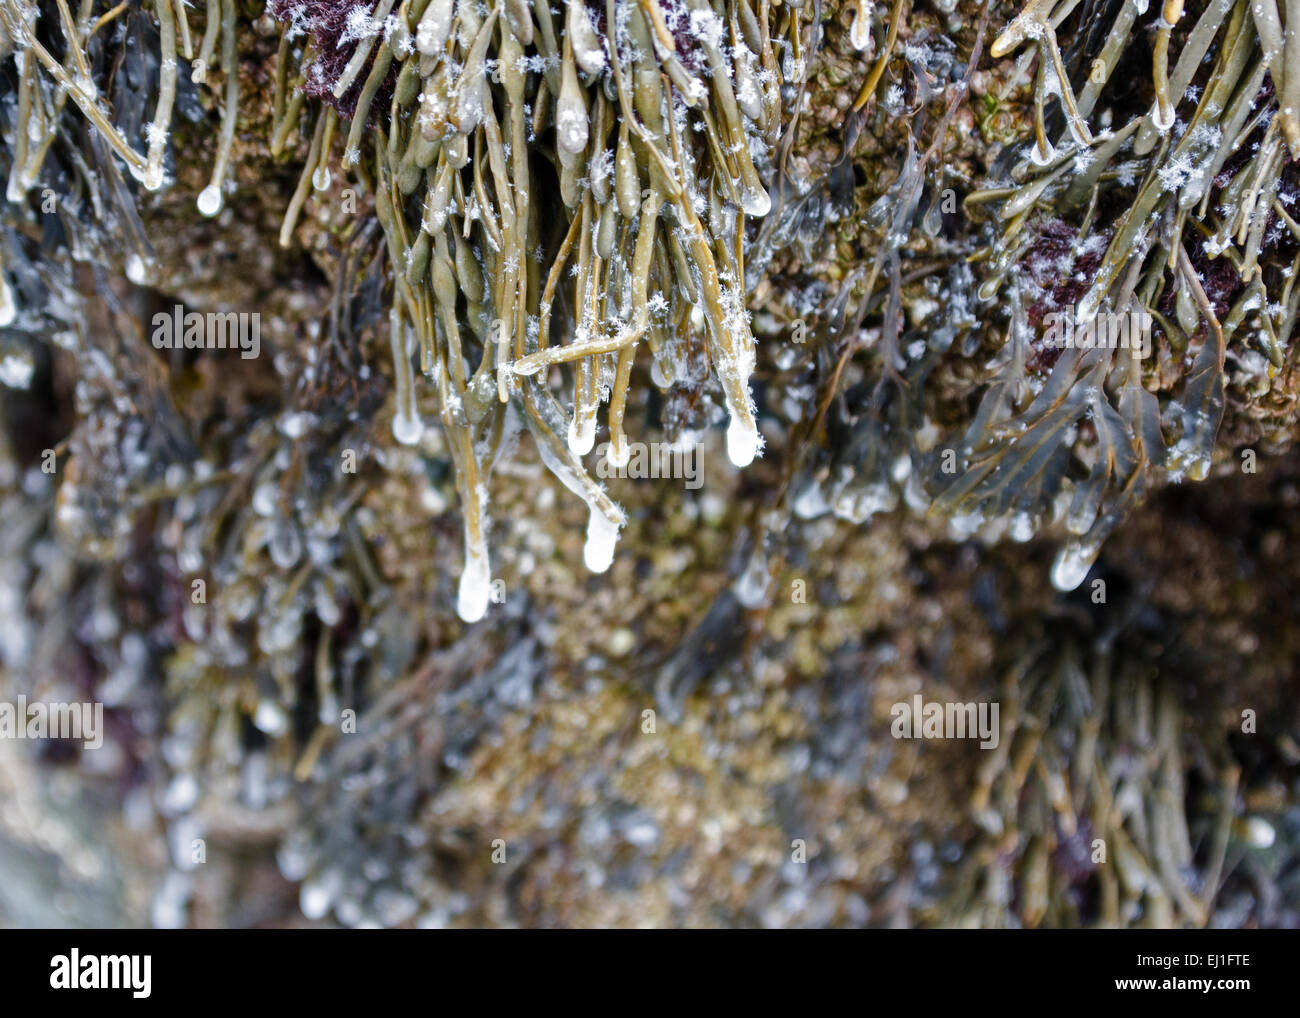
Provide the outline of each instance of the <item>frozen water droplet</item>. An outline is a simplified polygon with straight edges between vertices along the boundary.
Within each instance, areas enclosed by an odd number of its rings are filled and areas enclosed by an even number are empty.
[[[1099,551],[1099,546],[1087,545],[1077,541],[1069,541],[1058,550],[1051,570],[1051,582],[1058,591],[1067,592],[1076,589],[1084,580],[1091,568]]]
[[[214,184],[210,184],[200,193],[197,199],[197,207],[201,214],[207,217],[213,217],[219,213],[223,204],[223,200],[220,187]]]
[[[23,348],[5,352],[0,358],[0,382],[12,389],[21,390],[29,389],[36,365],[30,350]]]
[[[331,172],[327,166],[323,165],[317,167],[313,173],[312,180],[313,188],[318,191],[322,191],[328,189],[331,183]]]
[[[269,550],[272,561],[280,569],[290,569],[297,563],[302,553],[302,543],[297,526],[290,522],[285,521],[273,531],[269,543]]]
[[[490,587],[490,570],[487,556],[481,551],[471,551],[467,557],[461,576],[458,590],[457,611],[462,620],[468,623],[477,622],[485,615],[489,601]]]
[[[761,445],[761,439],[752,421],[733,414],[727,432],[727,444],[728,456],[734,465],[741,468],[748,466],[754,459]]]
[[[338,891],[337,880],[331,880],[326,878],[304,882],[300,890],[300,908],[306,918],[314,920],[323,918],[329,910]]]
[[[625,467],[630,459],[630,447],[623,435],[612,436],[606,451],[606,460],[612,467],[619,468]]]
[[[157,191],[162,185],[164,181],[164,172],[162,166],[150,166],[141,178],[142,185],[149,191]]]
[[[1172,103],[1162,110],[1161,104],[1157,101],[1151,112],[1152,125],[1162,134],[1168,132],[1173,125],[1175,119],[1175,115]]]
[[[1035,529],[1032,517],[1028,513],[1018,512],[1012,519],[1010,527],[1010,535],[1015,542],[1025,543],[1033,537]]]
[[[868,54],[872,47],[871,24],[871,8],[868,3],[865,10],[860,6],[855,8],[849,34],[850,41],[854,48]]]
[[[763,606],[771,577],[766,557],[757,551],[751,557],[746,569],[737,579],[733,586],[733,592],[742,605],[747,609],[754,610]]]
[[[137,253],[133,253],[128,259],[125,267],[125,271],[128,279],[137,286],[146,286],[150,280],[150,275],[148,267],[144,259]]]
[[[1259,817],[1252,817],[1246,823],[1245,840],[1255,848],[1267,849],[1273,846],[1276,837],[1274,829],[1267,821]]]
[[[406,445],[414,445],[418,443],[423,433],[423,423],[417,414],[409,416],[399,409],[394,416],[392,424],[392,431],[395,439],[400,443]]]
[[[742,197],[743,207],[746,214],[757,217],[767,216],[771,208],[771,200],[766,191],[761,188],[757,188],[746,191]]]
[[[1036,165],[1041,167],[1049,165],[1056,159],[1056,153],[1053,147],[1048,143],[1046,150],[1041,149],[1036,143],[1031,150],[1030,157],[1032,162]]]
[[[571,451],[578,456],[583,456],[590,452],[595,442],[595,421],[594,416],[588,415],[581,416],[576,415],[569,423],[568,442]]]
[[[795,515],[802,519],[814,519],[820,517],[830,510],[830,506],[820,485],[814,480],[810,480],[797,496],[792,504],[792,508]]]
[[[612,563],[620,525],[612,521],[600,510],[593,508],[590,514],[586,542],[584,549],[584,562],[590,571],[597,574],[606,572]]]
[[[12,291],[6,279],[0,279],[0,328],[9,327],[17,317],[17,310]]]
[[[276,514],[279,489],[275,482],[267,481],[257,486],[254,490],[252,498],[252,506],[256,514],[266,519]]]
[[[277,736],[288,730],[288,719],[284,711],[278,704],[271,700],[262,699],[257,706],[253,720],[255,727],[268,735]]]

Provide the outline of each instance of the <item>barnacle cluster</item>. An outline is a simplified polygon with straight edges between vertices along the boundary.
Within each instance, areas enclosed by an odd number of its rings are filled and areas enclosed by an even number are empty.
[[[465,560],[457,607],[468,622],[485,614],[489,587],[487,479],[512,432],[525,424],[550,469],[591,508],[585,562],[595,573],[608,569],[624,515],[581,462],[595,444],[598,408],[608,402],[609,462],[623,466],[629,455],[623,420],[637,352],[648,349],[654,381],[666,387],[687,368],[686,349],[703,346],[730,416],[727,445],[733,462],[746,466],[762,447],[749,382],[756,356],[743,293],[752,240],[745,223],[768,213],[776,147],[804,81],[811,23],[800,5],[709,4],[706,0],[568,0],[560,10],[508,0],[488,4],[448,0],[334,4],[279,1],[270,8],[285,24],[277,82],[278,139],[285,138],[305,112],[303,94],[322,94],[309,155],[281,237],[286,242],[311,180],[327,176],[338,109],[351,116],[341,161],[372,185],[394,272],[390,332],[396,379],[395,438],[411,445],[423,434],[418,374],[430,380],[454,456],[465,521]],[[570,371],[563,400],[552,387],[560,365]]]

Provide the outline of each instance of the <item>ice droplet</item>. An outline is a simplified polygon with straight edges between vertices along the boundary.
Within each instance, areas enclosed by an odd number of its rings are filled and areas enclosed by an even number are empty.
[[[197,206],[200,213],[207,217],[212,217],[218,214],[222,207],[223,201],[220,188],[214,184],[210,184],[200,193],[197,199]]]
[[[1067,592],[1076,589],[1083,581],[1092,567],[1100,547],[1075,541],[1067,541],[1058,552],[1051,569],[1051,583],[1058,591]]]
[[[630,448],[624,435],[612,436],[606,450],[606,460],[613,468],[621,468],[626,467],[630,459]]]
[[[162,185],[164,181],[164,173],[162,165],[149,167],[141,179],[143,186],[150,192],[157,191]]]
[[[814,480],[809,480],[794,500],[792,507],[794,514],[801,519],[814,519],[820,517],[830,510],[830,506],[820,485]]]
[[[576,414],[569,424],[568,443],[571,451],[578,456],[584,456],[591,451],[595,443],[595,420],[594,415],[580,415]]]
[[[766,216],[771,210],[771,198],[763,188],[755,188],[746,191],[742,197],[743,207],[746,214],[757,217]]]
[[[733,464],[740,468],[748,466],[754,459],[761,445],[761,439],[753,422],[738,415],[733,415],[727,431],[727,445],[728,455]]]
[[[280,525],[274,528],[267,546],[271,559],[278,568],[287,570],[293,567],[302,555],[302,541],[296,525],[289,521],[281,521]]]
[[[620,526],[598,509],[593,508],[590,514],[586,543],[584,549],[584,562],[590,571],[597,574],[606,572],[612,563]]]
[[[487,556],[481,551],[471,551],[467,556],[458,588],[457,613],[464,622],[471,623],[480,620],[486,613],[489,600],[490,586],[490,571]]]
[[[128,279],[137,286],[143,286],[148,284],[150,280],[150,274],[146,262],[137,252],[128,258],[125,269]]]
[[[568,153],[575,154],[583,151],[586,147],[588,135],[588,118],[586,109],[580,98],[563,96],[557,104],[555,119],[559,147]]]
[[[1173,106],[1169,103],[1163,110],[1161,104],[1157,101],[1151,112],[1152,125],[1162,134],[1168,132],[1174,123],[1175,115]]]
[[[869,52],[872,46],[871,25],[871,5],[867,3],[865,11],[861,5],[855,8],[849,35],[850,41],[854,48],[864,53]]]
[[[404,445],[414,445],[418,443],[423,433],[423,423],[416,412],[409,415],[400,409],[393,415],[392,430],[395,440]]]
[[[268,699],[263,699],[258,703],[253,720],[254,726],[268,735],[277,736],[282,734],[288,730],[288,719],[284,711],[277,703]]]
[[[326,165],[321,165],[316,168],[312,176],[312,185],[315,190],[319,191],[323,191],[329,188],[331,183],[331,174],[329,169]]]
[[[0,279],[0,328],[8,327],[13,323],[17,315],[17,311],[12,292],[7,280]]]
[[[1265,819],[1258,817],[1252,817],[1246,822],[1245,840],[1255,848],[1267,849],[1273,845],[1276,837],[1273,827]]]
[[[24,390],[29,388],[35,369],[34,358],[29,350],[21,349],[0,354],[0,382],[12,389]]]
[[[766,557],[759,552],[752,555],[746,568],[733,585],[733,592],[737,599],[747,609],[754,610],[763,606],[771,578]]]
[[[323,918],[330,908],[336,893],[336,888],[331,886],[324,880],[318,881],[308,881],[302,884],[300,891],[300,908],[304,916],[312,921]]]

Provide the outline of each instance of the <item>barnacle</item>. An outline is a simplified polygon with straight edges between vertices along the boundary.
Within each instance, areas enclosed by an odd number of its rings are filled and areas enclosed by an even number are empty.
[[[594,445],[599,405],[608,402],[609,461],[626,463],[625,411],[631,373],[639,352],[647,348],[658,380],[669,385],[684,369],[678,345],[689,335],[701,335],[730,417],[727,445],[733,462],[746,466],[762,447],[748,381],[756,358],[743,294],[752,236],[746,222],[769,212],[773,158],[789,109],[781,89],[799,89],[807,70],[799,48],[810,26],[800,9],[735,2],[712,5],[702,0],[608,0],[603,5],[570,0],[559,10],[503,0],[488,5],[444,0],[341,4],[276,1],[270,10],[286,24],[279,54],[297,70],[279,69],[276,83],[294,92],[274,133],[284,139],[301,117],[316,116],[312,144],[281,237],[287,241],[312,175],[328,173],[334,110],[351,119],[341,162],[372,185],[394,272],[390,333],[396,378],[395,438],[413,445],[423,432],[417,371],[431,384],[453,452],[465,522],[465,561],[458,601],[461,617],[476,621],[487,609],[489,575],[487,482],[508,434],[523,420],[550,469],[591,509],[585,563],[597,573],[608,568],[624,515],[582,463]],[[562,365],[569,374],[564,400],[552,388]],[[304,91],[322,96],[323,109],[296,102]],[[778,64],[777,38],[789,40],[787,59]]]

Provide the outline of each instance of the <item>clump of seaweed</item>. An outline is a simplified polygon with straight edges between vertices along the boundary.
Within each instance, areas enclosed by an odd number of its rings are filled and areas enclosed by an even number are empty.
[[[1181,0],[1169,0],[1159,11],[1151,60],[1150,106],[1142,109],[1144,91],[1114,78],[1117,67],[1144,52],[1143,4],[1090,5],[1080,19],[1078,40],[1064,55],[1056,39],[1075,4],[1031,2],[992,44],[995,58],[1031,43],[1008,89],[1035,63],[1032,140],[1005,160],[1003,180],[967,197],[967,210],[994,209],[993,238],[977,258],[987,263],[979,298],[1002,296],[1010,318],[1003,346],[988,367],[997,374],[958,447],[962,469],[932,475],[937,507],[980,524],[1009,517],[1013,535],[1024,540],[1049,522],[1063,521],[1069,534],[1052,569],[1053,584],[1066,591],[1083,582],[1105,538],[1156,482],[1207,477],[1225,407],[1225,365],[1229,357],[1269,381],[1290,368],[1287,353],[1299,302],[1300,230],[1290,209],[1298,196],[1295,82],[1288,81],[1282,53],[1300,48],[1300,23],[1281,26],[1274,5],[1211,0],[1189,26]],[[1154,322],[1151,356],[1141,356],[1138,342],[1044,350],[1041,321],[1047,312],[1071,314],[1076,328],[1091,328],[1102,316]]]
[[[1207,925],[1223,873],[1237,802],[1237,769],[1222,743],[1215,759],[1187,751],[1193,741],[1178,683],[1160,670],[1135,633],[1087,635],[1066,619],[1059,619],[1042,641],[1026,649],[1006,672],[1000,693],[1003,739],[977,773],[970,806],[981,837],[967,855],[953,894],[966,902],[957,921],[986,926],[1060,927],[1149,925],[1158,928]],[[1189,780],[1205,791],[1192,809]]]
[[[608,569],[624,514],[582,464],[595,443],[599,406],[608,402],[609,460],[617,466],[629,457],[623,422],[637,352],[648,346],[653,380],[666,387],[687,368],[682,350],[704,348],[730,418],[727,444],[733,463],[746,466],[762,448],[749,382],[756,351],[744,297],[749,219],[768,214],[775,148],[805,76],[811,21],[803,7],[699,0],[568,0],[560,11],[510,0],[485,4],[444,0],[319,4],[276,1],[270,10],[285,23],[275,98],[278,149],[310,114],[304,95],[323,94],[300,186],[284,222],[285,244],[311,185],[328,176],[336,117],[351,115],[341,162],[372,188],[394,271],[390,329],[396,384],[395,438],[418,443],[424,430],[414,358],[437,395],[438,412],[452,449],[465,521],[465,562],[458,599],[459,614],[471,622],[486,613],[489,583],[487,477],[521,425],[531,433],[547,466],[591,508],[585,562],[595,573]],[[567,371],[571,399],[561,402],[553,388],[558,368]]]

